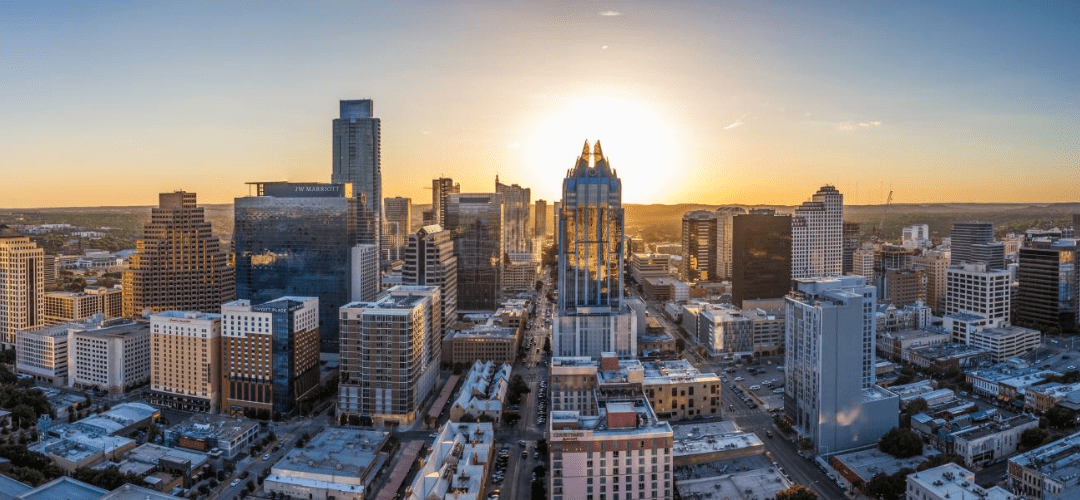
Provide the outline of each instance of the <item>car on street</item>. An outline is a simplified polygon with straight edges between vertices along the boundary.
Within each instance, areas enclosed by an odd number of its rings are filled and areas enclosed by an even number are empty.
[[[733,380],[738,381],[743,381],[745,380],[744,377],[740,376],[738,376]]]
[[[262,460],[265,461],[269,460],[270,458],[270,454],[265,454],[262,456]]]
[[[230,486],[234,487],[236,486],[240,483],[240,479],[238,478],[237,478],[230,482]]]
[[[528,451],[526,450],[522,450],[521,455],[522,458],[524,459],[528,458]]]

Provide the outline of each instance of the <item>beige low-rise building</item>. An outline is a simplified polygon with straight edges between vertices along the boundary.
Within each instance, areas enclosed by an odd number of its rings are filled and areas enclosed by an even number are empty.
[[[99,314],[108,319],[122,316],[122,288],[118,286],[108,287],[87,287],[81,292],[73,292],[53,291],[44,293],[44,308],[43,323],[50,325],[60,324],[84,319]]]
[[[1080,498],[1080,433],[1076,433],[1025,453],[1017,455],[1009,459],[1007,469],[1008,485],[1015,493],[1031,500],[1050,500]]]
[[[1080,392],[1080,382],[1067,384],[1054,382],[1052,383],[1030,386],[1025,389],[1025,400],[1024,405],[1025,409],[1039,413],[1043,413],[1049,410],[1072,394]]]
[[[383,431],[360,430],[341,428],[329,428],[314,436],[305,447],[294,449],[273,465],[263,484],[264,490],[268,493],[313,500],[362,500],[375,497],[368,491],[371,484],[388,461],[386,445],[389,434]]]
[[[998,486],[984,488],[976,484],[974,473],[954,463],[948,463],[937,467],[909,474],[906,480],[906,498],[910,500],[948,500],[969,498],[983,500],[1017,500],[1019,497]]]
[[[517,356],[519,334],[515,328],[492,325],[466,325],[450,329],[442,343],[443,362],[456,363],[471,363],[477,361],[491,361],[497,363],[513,363]]]

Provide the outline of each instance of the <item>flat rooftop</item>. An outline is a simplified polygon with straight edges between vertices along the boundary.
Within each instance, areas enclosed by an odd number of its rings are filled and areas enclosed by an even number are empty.
[[[777,493],[792,485],[774,466],[752,470],[690,480],[676,481],[676,487],[681,497],[691,499],[700,498],[704,499],[755,500],[774,497]]]
[[[712,423],[672,426],[674,435],[673,452],[674,457],[732,451],[742,449],[760,448],[764,452],[764,443],[753,433],[743,432],[732,422],[724,421]]]
[[[919,464],[928,459],[928,456],[921,455],[904,459],[898,459],[874,447],[872,449],[838,455],[833,457],[849,468],[863,480],[867,482],[876,474],[883,473],[890,475],[904,468],[916,469]]]
[[[345,475],[359,477],[374,463],[378,452],[388,437],[388,433],[383,431],[374,431],[332,427],[314,436],[304,448],[293,449],[272,467],[272,472],[280,476],[320,474],[332,476]]]
[[[22,494],[19,499],[27,500],[98,500],[109,492],[105,490],[76,480],[65,476],[62,476],[56,479]]]
[[[1069,483],[1071,479],[1074,485],[1075,480],[1080,474],[1080,432],[1071,435],[1025,453],[1019,454],[1009,459],[1009,461],[1026,468],[1031,468],[1058,482]]]
[[[938,498],[949,498],[962,499],[970,497],[982,500],[1013,500],[1019,498],[999,487],[985,489],[975,484],[974,473],[954,463],[948,463],[941,466],[910,474],[907,480],[917,484]]]

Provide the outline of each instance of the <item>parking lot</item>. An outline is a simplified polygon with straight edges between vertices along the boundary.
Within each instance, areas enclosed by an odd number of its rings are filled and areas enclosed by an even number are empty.
[[[751,409],[761,406],[769,410],[783,407],[783,392],[784,374],[778,365],[765,364],[754,366],[744,366],[740,368],[731,367],[726,369],[722,372],[721,377],[727,388],[737,396]]]

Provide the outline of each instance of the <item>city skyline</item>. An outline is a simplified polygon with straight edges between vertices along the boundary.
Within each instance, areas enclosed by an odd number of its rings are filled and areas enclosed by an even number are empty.
[[[503,6],[491,1],[454,6],[412,1],[403,5],[339,4],[59,4],[4,3],[0,14],[0,76],[7,84],[1,99],[0,162],[5,165],[0,207],[151,205],[158,192],[195,191],[205,203],[224,203],[247,194],[245,182],[257,179],[328,183],[332,163],[331,131],[339,100],[373,99],[383,126],[383,195],[428,200],[427,180],[451,176],[467,192],[484,191],[495,176],[532,189],[536,199],[558,199],[559,183],[582,140],[602,140],[626,184],[625,203],[799,204],[819,185],[834,184],[852,205],[878,204],[893,190],[896,202],[1063,202],[1076,200],[1071,178],[1080,157],[1080,102],[1076,98],[1080,56],[1077,4],[965,5],[819,3],[775,5],[598,2]],[[705,188],[700,179],[718,180]]]

